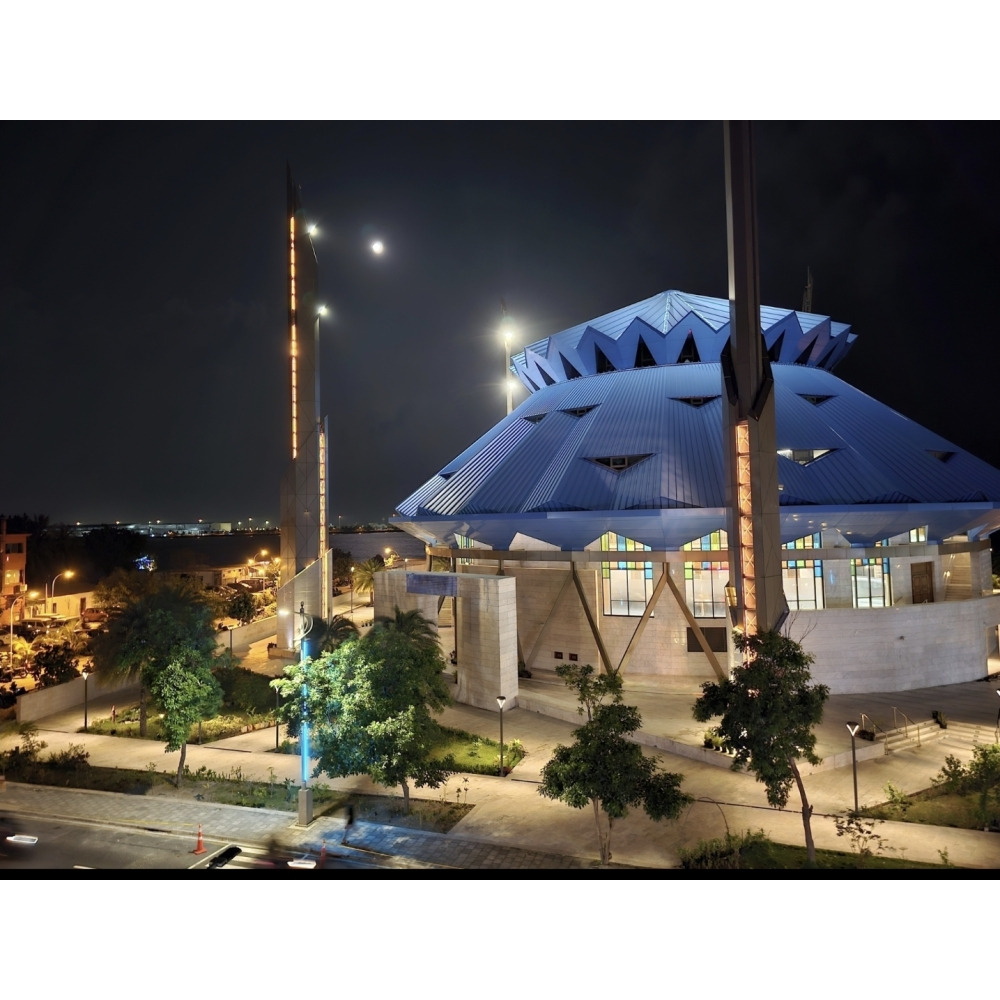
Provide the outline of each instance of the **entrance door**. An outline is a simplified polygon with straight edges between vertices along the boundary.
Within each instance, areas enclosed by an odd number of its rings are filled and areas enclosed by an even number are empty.
[[[911,563],[911,576],[912,604],[934,603],[933,585],[933,563],[929,562]]]

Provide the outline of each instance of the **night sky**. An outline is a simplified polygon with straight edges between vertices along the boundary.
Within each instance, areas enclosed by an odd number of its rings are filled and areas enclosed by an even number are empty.
[[[284,238],[286,161],[291,163],[308,214],[317,222],[321,294],[333,311],[322,327],[322,395],[331,430],[331,521],[385,520],[395,505],[504,416],[503,344],[497,334],[502,296],[521,334],[514,348],[670,288],[725,298],[727,275],[722,125],[710,122],[614,124],[6,124],[0,195],[0,324],[6,427],[0,511],[48,515],[53,522],[278,521],[280,478],[287,461]],[[996,466],[1000,466],[995,285],[1000,269],[1000,205],[995,180],[1000,128],[994,124],[776,124],[756,127],[762,302],[800,309],[807,265],[814,272],[814,311],[851,324],[859,339],[836,375]],[[375,234],[387,244],[381,259],[365,251]]]

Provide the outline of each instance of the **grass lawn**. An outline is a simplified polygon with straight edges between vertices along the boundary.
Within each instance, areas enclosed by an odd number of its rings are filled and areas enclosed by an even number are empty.
[[[449,756],[453,758],[454,770],[465,773],[488,774],[497,774],[499,769],[499,742],[461,730],[439,726],[440,738],[431,754],[432,759],[440,760]],[[504,742],[504,765],[505,773],[509,773],[524,758],[524,748],[518,740]]]
[[[274,726],[273,715],[248,712],[233,708],[227,713],[201,723],[200,743],[208,743],[240,734],[250,730]],[[139,736],[139,708],[137,703],[118,710],[115,721],[108,717],[90,720],[88,731],[95,734],[128,738],[144,738]],[[165,741],[159,714],[151,708],[148,712],[146,740]],[[193,725],[188,742],[195,745],[199,742],[199,725]]]
[[[983,826],[979,808],[979,796],[974,793],[961,794],[937,788],[932,788],[906,797],[900,796],[888,802],[861,810],[862,815],[877,819],[909,822],[964,829],[981,830]]]
[[[797,870],[809,868],[806,847],[780,844],[770,841],[762,831],[755,833],[747,831],[743,834],[699,843],[697,848],[682,852],[682,868],[705,870]],[[879,870],[928,868],[932,869],[954,867],[910,861],[887,849],[885,853],[862,857],[857,853],[816,849],[816,869],[858,870]]]

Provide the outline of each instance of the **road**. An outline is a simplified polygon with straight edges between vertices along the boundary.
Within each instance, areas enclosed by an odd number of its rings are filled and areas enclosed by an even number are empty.
[[[352,857],[350,851],[339,853],[332,850],[323,857],[315,851],[296,854],[205,839],[203,853],[195,854],[196,842],[189,837],[149,830],[126,829],[94,824],[55,820],[21,814],[16,818],[0,817],[0,870],[46,869],[51,870],[91,869],[106,870],[160,870],[207,869],[228,847],[239,847],[235,857],[217,870],[250,870],[260,872],[327,870],[369,870],[393,865],[390,858],[378,864],[362,856]]]
[[[135,830],[92,824],[53,820],[42,817],[20,815],[16,819],[0,818],[0,870],[37,869],[64,870],[87,868],[111,870],[144,869],[183,869],[191,867],[197,858],[191,853],[195,845],[190,838],[153,831]],[[38,842],[32,844],[13,842],[7,838],[10,833],[24,837],[36,837]],[[225,844],[205,845],[210,850],[221,849]]]

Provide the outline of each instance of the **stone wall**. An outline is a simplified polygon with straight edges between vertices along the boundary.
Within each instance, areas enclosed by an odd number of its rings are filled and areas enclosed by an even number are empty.
[[[80,715],[80,729],[83,725],[83,713],[85,682],[82,676],[71,681],[51,687],[38,689],[19,696],[16,705],[16,716],[18,723],[32,722],[45,717],[79,707]],[[100,683],[95,674],[86,681],[88,699],[91,703],[98,697],[113,694],[121,693],[127,696],[138,696],[139,686],[132,681],[118,682],[105,685]]]
[[[1000,621],[1000,594],[984,598],[892,607],[888,609],[828,609],[824,611],[794,613],[789,620],[787,631],[815,657],[812,673],[815,681],[829,685],[835,693],[859,693],[904,690],[977,680],[986,676],[989,633]]]

